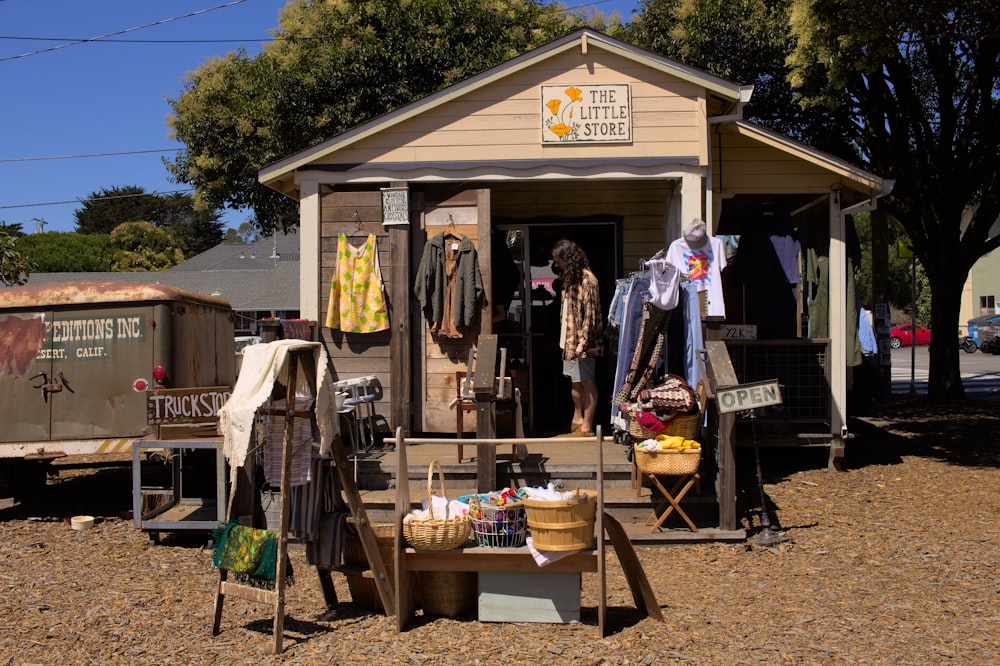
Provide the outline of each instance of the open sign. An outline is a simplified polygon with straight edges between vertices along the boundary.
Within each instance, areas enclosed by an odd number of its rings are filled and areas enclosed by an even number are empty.
[[[728,413],[773,405],[782,404],[782,399],[778,379],[753,383],[724,388],[720,388],[717,392],[717,400],[720,413]]]

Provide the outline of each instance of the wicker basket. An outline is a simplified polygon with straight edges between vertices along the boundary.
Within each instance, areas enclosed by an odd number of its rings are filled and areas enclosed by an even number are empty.
[[[684,451],[670,450],[650,451],[641,447],[634,447],[634,459],[639,472],[643,474],[666,475],[684,475],[696,473],[700,464],[701,449],[689,449]]]
[[[679,415],[672,419],[665,429],[659,432],[646,429],[640,425],[634,412],[627,412],[629,433],[636,439],[640,440],[653,439],[658,435],[679,436],[688,439],[695,439],[699,432],[701,417],[699,410],[689,415]]]
[[[346,574],[347,583],[354,605],[373,611],[384,612],[375,582],[373,578],[354,574]],[[375,533],[378,548],[389,580],[394,582],[394,548],[395,532],[393,524],[372,524],[372,528]],[[345,565],[355,567],[368,567],[368,562],[361,541],[354,526],[349,524],[345,529],[345,533],[342,548],[342,556]]]
[[[417,573],[416,593],[417,601],[427,615],[445,616],[453,618],[459,616],[475,604],[478,592],[478,576],[476,572],[422,571]]]
[[[577,489],[577,496],[568,499],[556,500],[544,500],[525,498],[523,502],[526,508],[527,519],[531,532],[533,546],[539,550],[552,551],[566,551],[579,550],[592,547],[594,543],[594,531],[597,491],[587,489]]]
[[[527,520],[523,501],[507,503],[503,506],[497,506],[485,500],[483,496],[475,496],[470,499],[470,518],[477,543],[482,547],[503,548],[514,548],[524,546],[527,535]]]
[[[413,548],[421,550],[452,550],[461,546],[468,541],[471,531],[469,516],[459,516],[447,519],[429,518],[425,520],[409,520],[403,522],[403,534],[407,541]],[[437,461],[433,460],[429,465],[427,483],[428,512],[431,510],[433,477],[434,468],[437,467],[438,472],[441,496],[446,497],[444,475]]]

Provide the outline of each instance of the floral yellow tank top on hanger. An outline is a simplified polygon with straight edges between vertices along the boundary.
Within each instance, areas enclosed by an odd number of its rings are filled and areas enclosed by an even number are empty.
[[[341,233],[338,238],[336,266],[332,279],[326,323],[326,327],[346,332],[369,333],[386,330],[389,325],[386,303],[378,256],[376,236],[370,234],[360,248],[349,244],[345,235]]]

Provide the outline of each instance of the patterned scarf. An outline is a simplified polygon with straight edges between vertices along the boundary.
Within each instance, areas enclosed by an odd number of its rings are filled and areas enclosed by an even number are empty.
[[[278,532],[258,529],[239,525],[235,520],[213,531],[213,540],[216,545],[213,554],[213,566],[218,569],[223,569],[236,574],[250,576],[271,581],[275,581],[278,546]]]

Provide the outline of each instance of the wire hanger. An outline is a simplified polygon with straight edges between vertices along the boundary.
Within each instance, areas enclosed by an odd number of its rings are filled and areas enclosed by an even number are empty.
[[[459,239],[455,232],[455,223],[452,214],[448,213],[448,221],[447,230],[444,237],[448,238]]]

